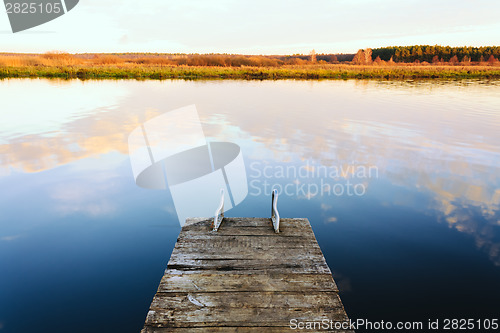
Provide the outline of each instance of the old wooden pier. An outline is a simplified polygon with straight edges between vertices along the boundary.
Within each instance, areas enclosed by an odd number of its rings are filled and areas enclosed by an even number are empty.
[[[338,290],[309,223],[308,219],[282,219],[279,223],[279,234],[275,232],[270,218],[225,218],[217,231],[212,231],[213,219],[189,219],[181,231],[164,275],[148,312],[142,333],[173,332],[291,332],[291,323],[319,322],[325,319],[334,322],[346,321],[347,317],[338,294]]]

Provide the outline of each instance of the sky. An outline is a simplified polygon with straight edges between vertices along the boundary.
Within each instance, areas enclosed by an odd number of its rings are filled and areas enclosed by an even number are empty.
[[[500,45],[500,1],[496,0],[405,0],[257,0],[249,1],[227,0],[80,0],[79,4],[65,15],[45,24],[23,32],[12,33],[7,15],[3,9],[0,15],[0,52],[11,52],[42,53],[52,51],[62,51],[74,53],[97,52],[154,52],[177,53],[307,54],[313,49],[318,53],[352,53],[362,48],[417,44],[463,46]]]

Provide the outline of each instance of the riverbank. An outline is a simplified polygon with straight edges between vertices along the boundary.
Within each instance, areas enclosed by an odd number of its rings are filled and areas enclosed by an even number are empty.
[[[276,67],[258,67],[244,66],[238,67],[182,66],[140,65],[120,64],[118,65],[73,65],[59,66],[55,65],[11,66],[0,66],[0,78],[44,78],[81,79],[216,79],[274,80],[285,79],[437,79],[500,79],[500,67],[496,66],[428,65],[410,65],[406,64],[384,65],[355,65],[349,64],[307,65],[297,66],[291,65]]]

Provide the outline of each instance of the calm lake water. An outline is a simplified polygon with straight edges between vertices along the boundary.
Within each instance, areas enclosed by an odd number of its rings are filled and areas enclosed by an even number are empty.
[[[207,141],[224,141],[239,144],[244,159],[249,185],[247,198],[226,216],[268,216],[270,212],[270,187],[282,189],[278,206],[283,217],[308,217],[337,283],[347,312],[352,319],[425,321],[437,318],[499,318],[500,308],[500,83],[488,82],[267,81],[89,81],[25,80],[0,80],[0,332],[139,332],[180,230],[170,190],[146,190],[135,185],[129,157],[128,134],[145,121],[179,107],[196,104]]]

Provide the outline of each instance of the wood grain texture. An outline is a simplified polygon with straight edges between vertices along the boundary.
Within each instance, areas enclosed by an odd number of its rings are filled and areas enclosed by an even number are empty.
[[[330,291],[338,291],[334,281],[330,274],[290,274],[277,272],[271,273],[271,272],[255,274],[250,274],[247,272],[241,272],[237,274],[230,272],[224,274],[209,272],[205,273],[197,272],[190,274],[172,274],[168,273],[164,275],[158,289],[158,293],[175,292],[184,292],[188,293],[202,290],[206,292],[221,292],[228,291],[232,292],[243,291],[279,292]]]
[[[327,320],[335,322],[348,320],[338,293],[337,287],[307,219],[281,219],[279,234],[274,233],[270,219],[258,218],[225,218],[218,232],[211,231],[211,219],[189,219],[182,229],[146,318],[143,333],[187,332],[291,332],[290,319],[306,322]],[[324,329],[319,331],[349,332]]]

